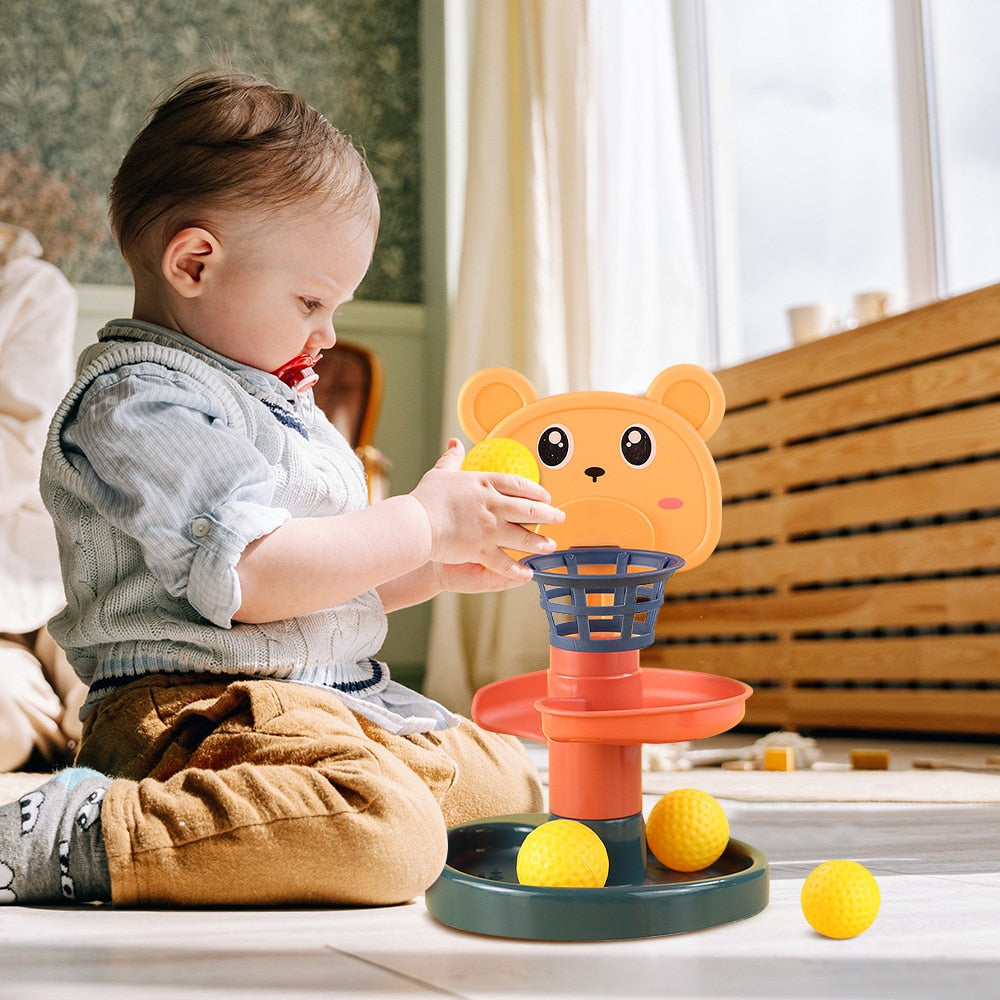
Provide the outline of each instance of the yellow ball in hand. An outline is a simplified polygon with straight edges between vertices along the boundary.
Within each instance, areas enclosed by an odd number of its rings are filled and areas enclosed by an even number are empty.
[[[541,479],[538,464],[530,450],[518,441],[507,438],[490,438],[476,444],[467,454],[462,464],[462,469],[466,471],[495,472],[514,474],[531,480],[537,483]]]
[[[806,921],[819,933],[829,938],[842,939],[854,937],[868,929],[876,918],[880,905],[880,892],[876,880],[864,866],[849,860],[831,860],[816,867],[806,879],[801,892],[800,902]]]
[[[605,886],[609,869],[609,859],[606,848],[598,835],[588,826],[575,820],[555,819],[544,823],[532,830],[523,841],[517,855],[516,870],[519,883],[525,885],[570,888],[596,888]]]
[[[716,862],[726,849],[730,838],[729,823],[723,808],[714,797],[703,791],[692,788],[683,788],[667,793],[653,807],[646,822],[646,838],[650,851],[666,868],[685,873],[703,870]]]

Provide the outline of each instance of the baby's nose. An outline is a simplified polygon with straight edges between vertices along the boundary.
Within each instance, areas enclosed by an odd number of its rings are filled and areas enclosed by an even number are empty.
[[[332,325],[325,325],[317,328],[309,338],[309,348],[311,353],[317,353],[324,349],[332,348],[336,342],[336,334]]]

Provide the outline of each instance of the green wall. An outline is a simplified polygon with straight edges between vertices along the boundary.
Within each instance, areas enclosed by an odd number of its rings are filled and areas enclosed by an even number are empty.
[[[0,7],[0,155],[0,209],[9,220],[32,228],[73,281],[124,284],[129,278],[106,229],[104,198],[112,176],[152,101],[170,84],[195,69],[219,65],[255,72],[302,95],[366,151],[383,199],[383,223],[372,269],[358,293],[360,298],[401,302],[423,302],[421,219],[420,72],[420,0],[213,0],[207,3],[188,0],[73,0],[4,0]]]

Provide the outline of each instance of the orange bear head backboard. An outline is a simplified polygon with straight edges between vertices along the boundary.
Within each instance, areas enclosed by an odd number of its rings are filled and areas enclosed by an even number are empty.
[[[721,527],[721,491],[717,471],[706,442],[722,421],[725,405],[723,390],[713,375],[699,366],[683,364],[669,367],[656,376],[643,396],[601,391],[572,392],[540,398],[529,380],[512,368],[485,368],[467,379],[458,397],[458,415],[463,430],[474,442],[496,437],[516,439],[537,457],[543,485],[567,517],[561,525],[544,527],[560,549],[596,545],[661,551],[683,557],[686,570],[701,564],[716,547]]]

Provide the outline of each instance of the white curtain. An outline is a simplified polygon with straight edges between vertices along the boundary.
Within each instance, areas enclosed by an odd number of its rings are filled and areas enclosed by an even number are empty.
[[[678,110],[669,1],[659,0],[483,0],[478,4],[472,56],[465,213],[457,292],[450,321],[444,419],[446,437],[457,432],[454,404],[463,380],[482,367],[505,364],[526,374],[541,395],[588,389],[644,390],[656,372],[676,361],[708,362],[707,339],[696,308],[699,297],[692,223]],[[548,636],[534,583],[514,590],[485,595],[440,595],[434,603],[425,692],[457,710],[467,712],[475,690],[489,681],[548,666]]]
[[[591,59],[596,95],[596,127],[592,133],[591,169],[596,196],[591,227],[594,282],[592,322],[597,332],[590,362],[592,388],[643,393],[654,375],[671,363],[689,362],[708,366],[711,358],[696,245],[694,222],[681,122],[670,0],[593,0],[587,5]]]

